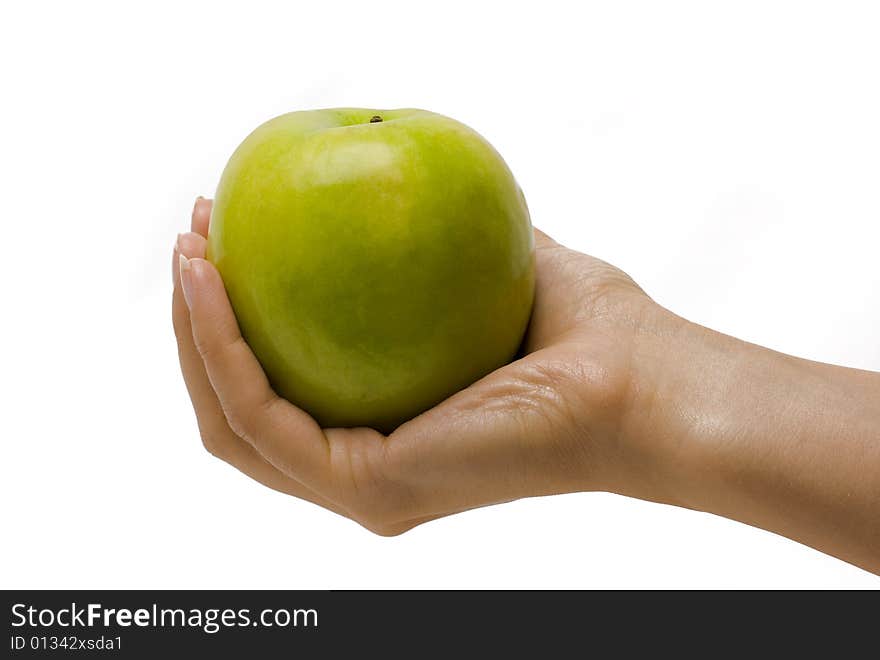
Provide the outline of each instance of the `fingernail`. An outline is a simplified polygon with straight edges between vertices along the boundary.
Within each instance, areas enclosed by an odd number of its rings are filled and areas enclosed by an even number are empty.
[[[181,284],[185,301],[188,307],[191,308],[192,304],[192,290],[191,265],[189,260],[182,254],[179,255],[179,267]]]

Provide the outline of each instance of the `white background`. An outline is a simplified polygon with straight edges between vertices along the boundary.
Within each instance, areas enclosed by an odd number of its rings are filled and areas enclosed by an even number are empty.
[[[410,2],[359,0],[355,2],[203,3],[4,3],[0,16],[0,222],[2,226],[2,419],[0,587],[315,588],[406,587],[880,587],[880,578],[775,535],[712,516],[605,494],[582,494],[522,501],[447,518],[392,539],[376,537],[345,519],[259,486],[203,452],[179,372],[169,316],[172,244],[199,193],[210,196],[231,150],[261,121],[288,110],[335,106],[422,107],[455,117],[482,132],[505,157],[527,194],[534,223],[565,243],[622,266],[660,302],[685,317],[737,336],[808,358],[880,371],[880,91],[880,20],[876,4],[835,2],[554,3]]]

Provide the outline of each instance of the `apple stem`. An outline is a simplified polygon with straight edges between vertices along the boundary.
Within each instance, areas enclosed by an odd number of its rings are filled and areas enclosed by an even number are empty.
[[[369,122],[372,123],[376,123],[381,122],[383,121],[382,117],[378,115],[375,115],[370,118]]]

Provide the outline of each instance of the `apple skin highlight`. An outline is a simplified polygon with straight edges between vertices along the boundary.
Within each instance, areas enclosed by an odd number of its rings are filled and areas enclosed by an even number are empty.
[[[215,197],[208,240],[208,257],[220,271],[243,335],[259,360],[277,393],[310,413],[324,427],[370,426],[386,433],[513,359],[523,338],[530,315],[535,286],[534,237],[524,196],[500,154],[474,130],[446,116],[415,109],[385,110],[348,108],[294,112],[264,122],[236,149],[222,175]]]

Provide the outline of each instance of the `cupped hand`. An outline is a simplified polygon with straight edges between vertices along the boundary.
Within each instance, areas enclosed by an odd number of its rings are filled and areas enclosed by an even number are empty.
[[[208,451],[265,485],[349,517],[377,534],[394,535],[430,520],[472,508],[532,496],[588,490],[620,490],[619,481],[626,478],[628,457],[620,438],[634,390],[632,375],[637,335],[656,306],[626,274],[604,262],[566,248],[536,230],[537,289],[534,309],[520,359],[499,369],[386,435],[368,428],[321,428],[310,415],[274,393],[261,367],[241,335],[219,273],[204,257],[212,201],[199,198],[193,210],[191,232],[179,235],[173,261],[173,319],[181,367],[196,414],[203,443]]]

